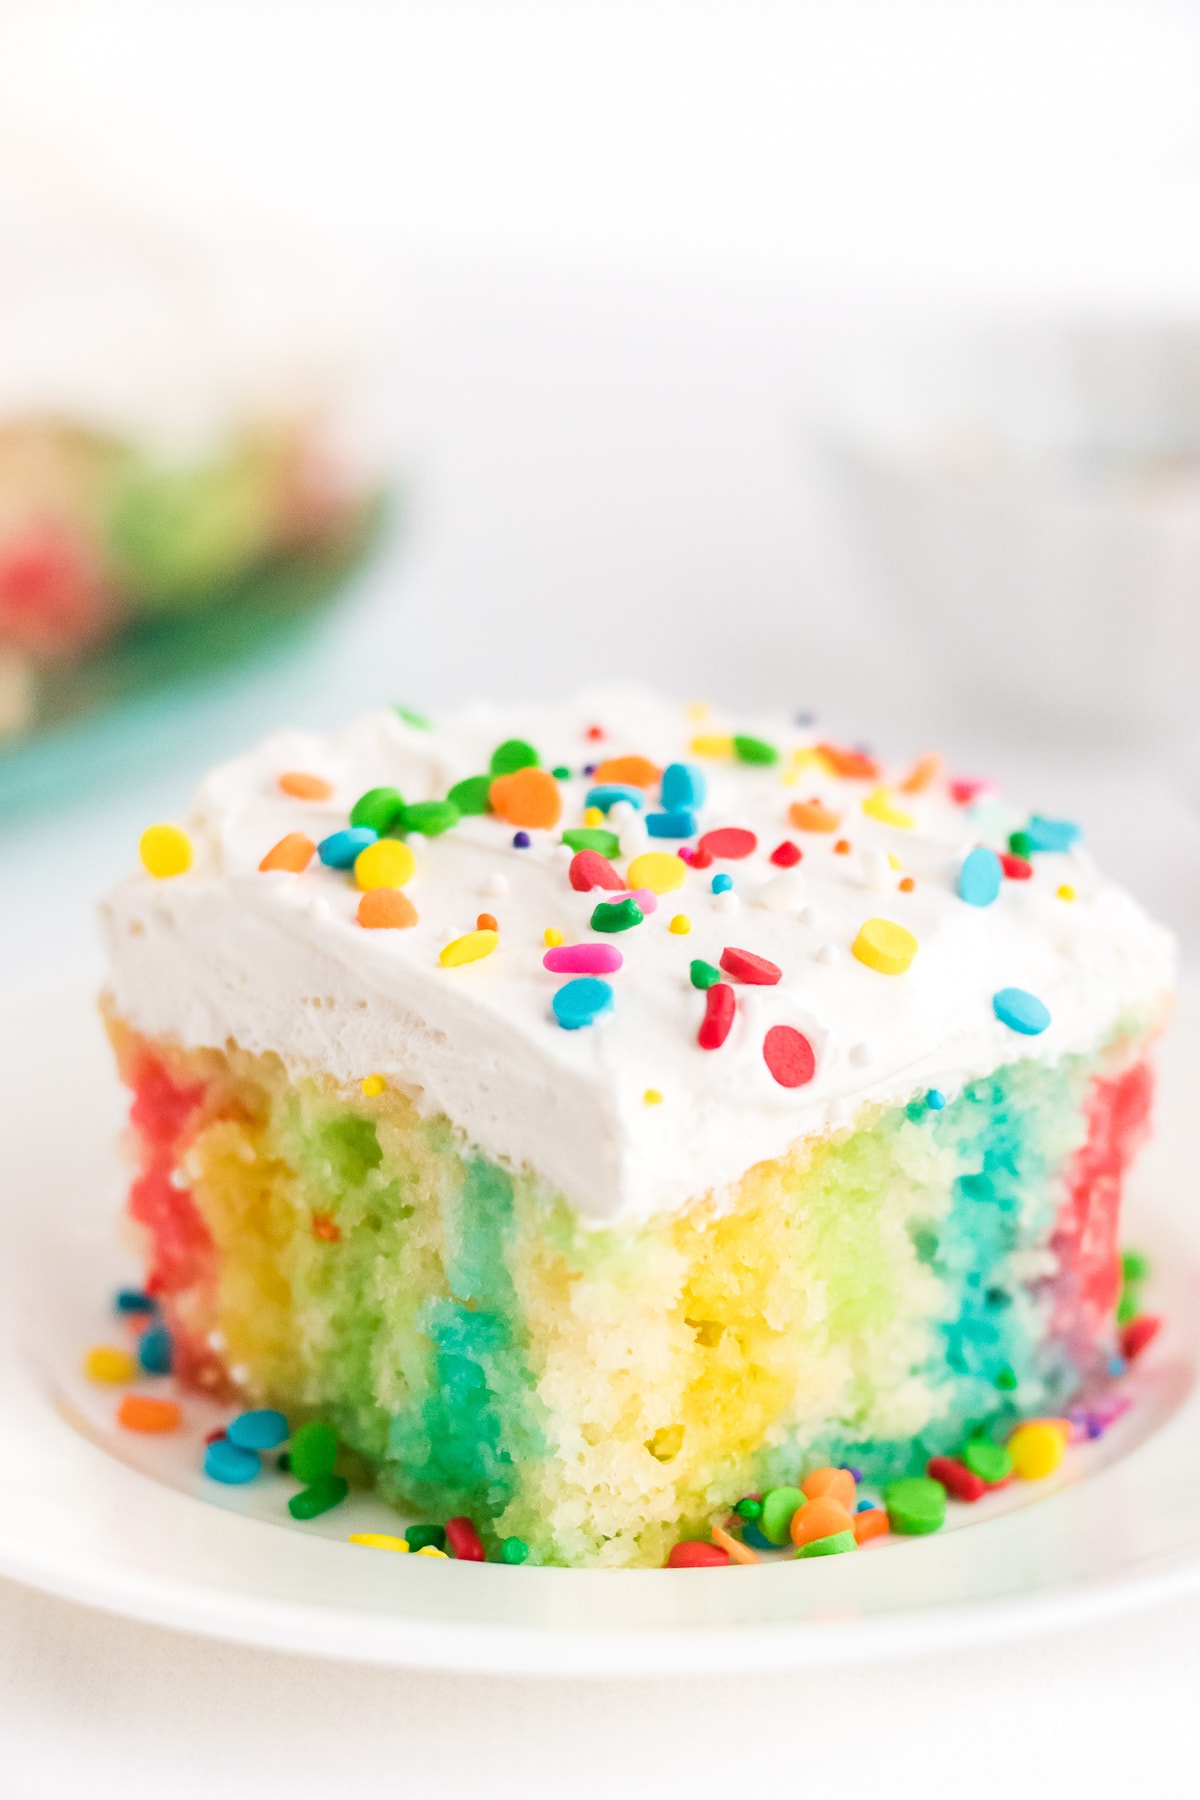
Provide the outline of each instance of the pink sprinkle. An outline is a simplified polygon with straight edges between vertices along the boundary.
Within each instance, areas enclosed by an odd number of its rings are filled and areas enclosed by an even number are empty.
[[[968,806],[992,785],[987,779],[973,778],[951,780],[947,785],[953,801],[961,806]]]
[[[693,860],[695,853],[691,847],[687,845],[681,845],[676,849],[676,854],[686,863],[690,864]]]
[[[623,966],[623,956],[620,950],[609,943],[588,943],[555,947],[547,950],[543,958],[543,967],[554,974],[586,974],[601,975],[615,972]]]
[[[658,901],[657,895],[651,890],[647,889],[629,890],[629,897],[633,898],[643,915],[649,915],[657,909]]]

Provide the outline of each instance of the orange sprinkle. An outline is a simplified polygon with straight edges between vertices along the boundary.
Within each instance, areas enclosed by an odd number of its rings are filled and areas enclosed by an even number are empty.
[[[314,1237],[322,1241],[333,1243],[340,1241],[340,1228],[329,1213],[313,1213],[312,1218],[312,1229]]]
[[[910,876],[903,877],[898,885],[899,891],[907,893],[913,892],[915,888],[915,880]]]
[[[637,755],[628,755],[606,759],[597,765],[592,779],[598,784],[612,783],[632,785],[643,789],[653,787],[660,779],[661,769],[647,758]]]
[[[279,775],[279,786],[282,791],[296,798],[314,801],[323,801],[331,798],[334,790],[332,784],[323,778],[308,773],[296,771],[289,771]]]
[[[830,743],[823,743],[816,745],[817,752],[832,774],[842,778],[877,780],[882,772],[874,759],[862,752],[846,749]]]
[[[829,809],[817,798],[813,796],[810,800],[794,802],[789,808],[789,818],[794,827],[801,830],[826,833],[836,830],[840,822],[840,817]]]
[[[316,850],[316,844],[304,833],[295,832],[288,834],[276,843],[267,853],[259,864],[259,871],[282,870],[299,873],[306,869]]]
[[[357,917],[359,925],[371,929],[412,927],[418,923],[418,914],[412,902],[402,890],[389,888],[376,888],[364,892],[359,901]]]
[[[175,1402],[136,1394],[128,1394],[122,1400],[117,1412],[117,1422],[126,1429],[143,1433],[165,1433],[177,1429],[181,1422],[181,1409]]]
[[[831,1495],[824,1495],[810,1500],[796,1511],[791,1523],[791,1539],[798,1549],[813,1541],[853,1528],[853,1517],[847,1508]]]
[[[746,1565],[759,1563],[761,1559],[755,1551],[719,1526],[712,1526],[711,1541],[726,1552],[732,1562]]]
[[[810,1502],[826,1495],[837,1501],[848,1510],[854,1505],[856,1488],[853,1476],[846,1470],[831,1466],[825,1466],[812,1472],[801,1484],[801,1490]]]
[[[929,753],[919,758],[899,785],[901,793],[912,794],[923,792],[941,776],[943,764],[941,756],[935,753]]]
[[[833,847],[834,853],[841,855],[849,854],[852,848],[850,841],[843,838],[836,841]]]
[[[497,776],[489,787],[489,802],[494,812],[509,823],[522,828],[549,829],[556,825],[561,817],[562,801],[558,785],[550,771],[529,766],[510,774]]]
[[[887,1513],[881,1506],[854,1514],[852,1527],[857,1544],[861,1546],[870,1540],[887,1534],[890,1528]]]
[[[498,931],[499,927],[496,918],[489,913],[484,912],[477,915],[476,930],[485,930]]]

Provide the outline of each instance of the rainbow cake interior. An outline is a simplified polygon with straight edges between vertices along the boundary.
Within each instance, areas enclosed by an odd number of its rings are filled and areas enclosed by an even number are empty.
[[[1123,893],[1098,877],[1063,821],[1007,821],[974,783],[957,794],[931,761],[895,774],[789,727],[742,739],[640,696],[594,696],[511,739],[482,711],[437,732],[390,717],[331,740],[278,739],[210,780],[188,831],[150,842],[146,869],[108,902],[109,1028],[132,1099],[134,1175],[129,1202],[185,1383],[335,1426],[353,1474],[419,1517],[470,1516],[489,1548],[517,1535],[545,1563],[658,1566],[681,1535],[706,1533],[743,1496],[789,1482],[814,1462],[856,1465],[870,1481],[917,1473],[972,1434],[1063,1409],[1111,1364],[1120,1280],[1117,1227],[1123,1173],[1147,1126],[1152,1084],[1146,1052],[1168,1005],[1170,942]],[[290,835],[311,846],[300,867],[259,868]],[[362,850],[395,844],[390,880],[373,886]],[[408,810],[366,828],[353,822],[383,792]],[[542,780],[505,786],[514,742]]]

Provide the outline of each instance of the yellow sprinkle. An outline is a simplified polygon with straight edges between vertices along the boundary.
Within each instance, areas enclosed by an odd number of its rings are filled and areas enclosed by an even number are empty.
[[[384,1533],[357,1533],[349,1536],[347,1541],[352,1544],[404,1554],[410,1552],[410,1546],[406,1538]]]
[[[544,945],[548,948],[560,947],[564,941],[562,932],[556,928],[551,927],[545,929],[543,936]]]
[[[727,758],[732,755],[733,747],[732,736],[721,734],[702,735],[692,738],[690,749],[692,754],[714,758]]]
[[[376,1073],[362,1079],[361,1086],[362,1093],[368,1097],[376,1097],[384,1091],[385,1085],[384,1078]]]
[[[185,872],[192,866],[193,856],[191,841],[185,832],[177,826],[159,823],[148,828],[142,833],[139,843],[139,854],[144,867],[154,878],[163,879],[174,877]]]
[[[1076,891],[1073,886],[1066,884],[1058,886],[1057,892],[1057,896],[1061,901],[1070,902],[1076,900]]]
[[[660,1091],[654,1088],[647,1088],[644,1092],[643,1099],[645,1104],[650,1105],[654,1105],[661,1104],[663,1097]]]
[[[357,857],[354,864],[355,876],[359,889],[403,888],[414,874],[416,866],[414,855],[407,844],[393,839],[382,839],[364,848]]]
[[[647,888],[659,896],[683,887],[687,866],[678,855],[668,852],[647,851],[635,857],[628,865],[626,879],[629,889]]]
[[[880,822],[895,828],[904,829],[912,829],[914,825],[914,817],[894,806],[889,790],[880,786],[861,803],[863,812]]]
[[[1063,1433],[1055,1421],[1032,1421],[1019,1426],[1007,1443],[1014,1470],[1019,1477],[1029,1480],[1042,1479],[1054,1472],[1062,1462],[1066,1447]]]
[[[918,950],[918,941],[912,933],[896,923],[880,918],[870,918],[861,926],[852,946],[852,953],[861,963],[883,974],[898,975],[909,968]]]
[[[782,785],[791,786],[797,785],[799,778],[799,771],[792,769],[784,771],[779,778]]]
[[[438,1549],[431,1544],[423,1546],[416,1551],[416,1555],[432,1558],[437,1558],[449,1560],[446,1552]]]
[[[691,927],[691,921],[689,916],[681,913],[673,916],[669,925],[670,932],[677,935],[686,935],[690,933]]]
[[[605,814],[601,808],[593,806],[585,808],[583,819],[585,827],[596,828],[604,824]]]
[[[693,700],[687,704],[685,710],[688,720],[698,721],[706,717],[711,710],[710,703],[703,700]]]
[[[84,1372],[90,1380],[107,1383],[122,1384],[134,1380],[138,1373],[138,1366],[134,1357],[124,1348],[100,1345],[88,1350],[84,1360]]]
[[[888,853],[888,861],[891,868],[895,871],[899,871],[902,867],[900,859],[893,853]]]
[[[798,769],[815,765],[825,768],[825,761],[820,752],[813,746],[809,746],[794,749],[792,753],[792,762],[794,767]]]
[[[440,951],[439,960],[444,967],[454,967],[486,957],[495,951],[499,942],[498,932],[487,929],[471,931],[450,942]]]

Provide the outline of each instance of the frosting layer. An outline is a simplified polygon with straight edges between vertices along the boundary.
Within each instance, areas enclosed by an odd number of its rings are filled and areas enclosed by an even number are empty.
[[[1099,875],[1071,829],[1018,812],[975,784],[948,783],[933,764],[889,770],[783,719],[744,722],[621,689],[519,713],[478,705],[429,730],[390,712],[369,716],[333,737],[283,732],[205,779],[187,825],[195,856],[187,871],[166,879],[135,873],[101,907],[116,1010],[140,1032],[196,1048],[226,1045],[278,1054],[290,1070],[353,1082],[377,1074],[409,1091],[422,1113],[443,1113],[489,1155],[533,1170],[594,1221],[645,1217],[726,1185],[804,1136],[844,1126],[863,1102],[895,1103],[936,1088],[947,1096],[1001,1064],[1095,1050],[1127,1013],[1152,1018],[1165,1007],[1173,976],[1173,941],[1125,892]],[[403,888],[418,921],[403,929],[364,929],[354,873],[313,860],[300,872],[258,869],[266,853],[291,832],[319,841],[347,827],[351,807],[370,788],[395,787],[411,808],[489,770],[496,747],[517,737],[535,748],[562,801],[558,822],[524,829],[494,813],[466,816],[440,835],[407,834],[415,870]],[[609,864],[643,896],[622,908],[623,890],[572,886],[573,847],[560,839],[581,829],[611,831]],[[569,945],[615,947],[622,964],[599,975],[545,967],[547,930]],[[564,1028],[579,1009],[554,1003],[569,980],[605,981],[612,995],[589,1022]],[[1015,829],[1027,829],[1029,854],[996,884],[978,846],[1004,852]],[[482,913],[495,920],[496,945],[470,961],[441,953],[479,931]],[[330,795],[313,800],[279,785],[297,772],[318,777]],[[629,865],[646,852],[672,858],[681,847],[705,866]],[[695,985],[693,960],[720,972],[720,991]],[[1040,1012],[1001,998],[1016,991],[1041,1003]],[[609,772],[602,765],[621,756],[643,761]],[[612,932],[613,912],[641,920]],[[511,812],[512,788],[492,796]]]

